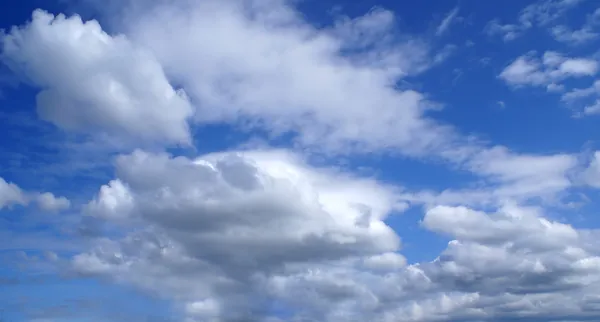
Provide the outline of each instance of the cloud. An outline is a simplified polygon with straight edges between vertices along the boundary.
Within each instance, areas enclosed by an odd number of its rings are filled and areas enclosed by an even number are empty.
[[[477,152],[463,166],[482,180],[472,187],[460,189],[454,189],[450,188],[440,191],[425,190],[416,192],[404,191],[402,198],[414,204],[436,205],[440,204],[457,206],[462,205],[468,205],[476,207],[494,207],[504,204],[507,200],[523,202],[534,200],[552,203],[560,202],[565,193],[578,184],[577,177],[582,170],[576,155],[568,154],[541,155],[529,154],[517,154],[501,146],[497,146]]]
[[[21,27],[15,27],[2,37],[2,60],[18,74],[42,91],[36,96],[38,116],[66,130],[109,134],[123,139],[187,144],[191,141],[187,120],[194,113],[184,93],[176,90],[169,84],[160,65],[151,53],[134,45],[123,35],[112,36],[104,32],[96,21],[83,22],[79,16],[66,17],[62,15],[55,16],[40,10],[33,12],[32,22]]]
[[[581,111],[575,116],[592,115],[600,113],[600,81],[596,80],[591,86],[584,88],[578,88],[572,89],[562,95],[562,101],[568,105],[571,108],[577,111]]]
[[[521,35],[527,27],[519,25],[513,24],[501,24],[496,18],[487,24],[485,28],[485,32],[490,36],[501,35],[505,42],[511,41],[515,39]]]
[[[598,71],[599,64],[596,60],[585,58],[568,58],[557,52],[546,51],[540,59],[531,54],[524,55],[519,57],[510,64],[500,73],[499,78],[503,80],[508,84],[514,86],[543,86],[550,90],[554,90],[556,86],[560,86],[559,82],[569,78],[576,78],[587,77],[595,75]]]
[[[8,183],[2,178],[0,178],[0,209],[11,206],[16,204],[23,205],[27,204],[27,199],[22,191],[18,186],[13,183]]]
[[[573,46],[577,46],[586,44],[598,38],[599,35],[597,31],[599,24],[600,11],[597,9],[594,13],[588,14],[582,26],[578,28],[574,28],[563,25],[557,25],[551,28],[550,31],[555,40]]]
[[[136,142],[189,143],[191,127],[225,123],[248,130],[261,129],[273,136],[294,133],[297,150],[314,149],[333,155],[389,151],[415,156],[437,157],[477,177],[467,189],[448,189],[441,192],[415,192],[330,167],[312,165],[300,155],[286,150],[249,150],[214,153],[195,158],[138,150],[116,157],[115,174],[81,210],[90,240],[72,247],[78,248],[66,273],[98,277],[145,291],[171,302],[187,321],[488,321],[526,319],[535,321],[596,319],[600,314],[597,297],[600,280],[599,233],[554,221],[540,208],[523,206],[556,199],[585,178],[586,185],[594,186],[595,161],[582,171],[576,155],[519,153],[467,137],[427,116],[433,105],[424,94],[398,84],[407,77],[419,75],[445,59],[453,46],[437,47],[428,40],[398,32],[394,13],[378,7],[357,18],[340,17],[328,28],[313,27],[286,1],[182,1],[175,3],[160,0],[151,2],[133,1],[142,6],[110,15],[123,34],[108,35],[96,22],[38,12],[30,24],[12,30],[3,41],[5,58],[17,72],[61,100],[42,102],[52,116],[41,116],[65,129],[112,136]],[[509,83],[559,89],[565,79],[595,75],[598,63],[586,58],[570,58],[548,51],[542,56],[526,55],[516,60],[500,77]],[[410,264],[401,252],[401,239],[391,225],[409,205],[424,206],[421,228],[451,240],[435,260]],[[24,193],[46,211],[69,208],[70,200],[47,193]],[[525,14],[521,24],[546,24],[558,9]],[[22,190],[6,182],[0,188],[3,204],[18,203]],[[107,79],[122,87],[125,96],[116,95],[88,69],[105,69]],[[31,53],[43,45],[52,64],[43,64]],[[30,246],[33,242],[29,238],[15,244]],[[124,57],[126,63],[115,64],[113,57]],[[73,70],[56,68],[72,62]]]
[[[529,196],[541,196],[560,192],[570,187],[572,183],[569,174],[577,167],[578,163],[575,156],[566,154],[540,155],[515,154],[502,147],[495,147],[480,154],[469,163],[472,171],[488,178],[494,183],[499,183],[501,187],[496,187],[495,193],[514,198]]]
[[[511,41],[519,37],[533,27],[540,27],[545,28],[549,26],[566,13],[570,9],[585,0],[539,0],[527,6],[519,12],[518,22],[511,24],[502,24],[496,19],[489,22],[485,29],[487,34],[492,36],[500,34],[505,42]],[[556,30],[560,36],[556,37],[562,41],[566,41],[569,36],[561,32],[560,27],[555,27],[551,29],[554,33],[554,28],[560,28]],[[576,37],[581,38],[584,34],[580,34]],[[572,35],[570,40],[575,40]]]
[[[533,25],[546,26],[562,16],[568,10],[583,2],[585,0],[541,0],[543,1],[538,1],[526,7],[520,12],[519,21],[522,25]]]
[[[583,110],[583,114],[586,115],[595,115],[600,114],[600,99],[597,99],[597,100],[590,104],[591,105],[586,105]]]
[[[581,182],[595,188],[600,188],[600,151],[596,151],[593,156],[591,161],[588,167],[581,173],[580,178]]]
[[[457,17],[459,11],[459,7],[456,7],[450,11],[442,21],[436,30],[436,35],[440,36],[441,35],[445,33],[455,21]]]
[[[121,240],[106,240],[91,252],[75,256],[74,267],[82,273],[103,275],[188,302],[187,311],[200,319],[215,315],[224,318],[241,314],[246,310],[258,310],[266,293],[264,282],[279,274],[298,271],[296,267],[365,257],[367,266],[377,270],[401,267],[404,259],[395,253],[400,245],[400,238],[382,221],[393,212],[403,210],[405,205],[397,200],[394,190],[369,179],[356,178],[332,169],[312,169],[295,156],[283,151],[253,151],[212,154],[195,160],[137,151],[132,154],[120,157],[117,162],[117,181],[102,188],[97,198],[91,202],[88,214],[127,227],[132,224],[140,229]],[[197,289],[197,283],[205,286]]]
[[[568,27],[561,25],[552,28],[551,30],[552,34],[557,41],[573,45],[578,45],[586,43],[590,41],[598,38],[599,34],[591,29],[589,26],[585,26],[577,30],[573,30]]]
[[[10,207],[14,205],[28,206],[31,202],[35,202],[39,208],[45,211],[57,211],[66,209],[70,207],[70,201],[64,197],[57,197],[53,194],[48,192],[41,193],[29,192],[23,191],[18,185],[6,181],[0,177],[0,210],[6,207]]]
[[[46,192],[38,195],[35,199],[37,203],[40,208],[46,211],[58,211],[68,209],[70,206],[70,202],[67,198],[63,197],[55,197],[52,193]]]
[[[139,151],[118,158],[117,177],[129,197],[122,199],[125,207],[113,207],[114,214],[94,213],[122,227],[132,224],[137,228],[121,239],[104,239],[93,249],[74,258],[73,267],[81,273],[99,275],[177,300],[190,321],[250,319],[260,321],[277,320],[277,313],[269,309],[275,302],[296,318],[330,321],[366,320],[371,321],[483,321],[527,317],[532,320],[550,320],[555,317],[574,320],[599,316],[593,305],[600,280],[600,258],[597,249],[598,232],[582,230],[545,218],[541,209],[508,203],[490,214],[460,206],[433,206],[427,210],[422,223],[424,228],[452,238],[447,248],[434,261],[407,265],[399,250],[399,237],[382,221],[396,209],[402,210],[394,191],[369,179],[362,179],[331,169],[309,167],[294,155],[279,151],[252,151],[211,154],[195,160]],[[108,196],[105,191],[92,204]],[[506,173],[492,166],[492,173]]]
[[[295,8],[281,1],[271,1],[269,7],[260,1],[251,1],[252,5],[242,6],[237,1],[203,1],[187,5],[176,4],[160,5],[125,16],[122,20],[130,40],[154,53],[171,79],[184,88],[197,107],[195,122],[199,125],[224,123],[237,124],[244,128],[265,130],[275,136],[290,132],[300,146],[332,152],[358,151],[363,152],[390,149],[407,153],[420,153],[436,149],[451,137],[448,127],[436,123],[424,114],[432,107],[421,92],[396,86],[400,79],[419,74],[433,66],[436,53],[426,39],[397,32],[395,14],[379,7],[358,18],[340,17],[330,28],[317,28],[305,21]]]

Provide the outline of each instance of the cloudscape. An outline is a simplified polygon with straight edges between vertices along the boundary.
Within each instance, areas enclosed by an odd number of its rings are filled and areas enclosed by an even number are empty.
[[[402,1],[368,0],[6,0],[0,13],[0,122],[2,126],[0,168],[0,321],[23,322],[101,321],[265,322],[600,321],[600,131],[600,3],[590,0],[463,1],[445,0]]]

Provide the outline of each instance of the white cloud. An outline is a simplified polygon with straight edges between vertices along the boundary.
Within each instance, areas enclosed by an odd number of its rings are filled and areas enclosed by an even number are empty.
[[[600,94],[600,81],[595,81],[592,85],[592,86],[586,88],[580,89],[573,89],[562,96],[562,99],[567,102],[577,101],[575,100],[583,99]]]
[[[27,199],[25,195],[19,187],[13,183],[7,183],[4,179],[0,177],[0,209],[11,206],[16,204],[21,205],[27,205]]]
[[[80,272],[103,274],[188,301],[195,313],[240,314],[238,305],[255,305],[249,292],[256,292],[259,300],[261,283],[276,274],[292,270],[291,266],[366,257],[368,266],[380,269],[402,267],[402,257],[393,254],[400,246],[400,239],[383,221],[392,211],[402,211],[405,206],[397,199],[394,190],[369,179],[356,178],[333,170],[308,168],[298,157],[282,151],[262,151],[214,154],[195,160],[137,151],[130,155],[120,157],[116,163],[119,183],[103,187],[97,198],[89,205],[98,210],[97,205],[109,205],[91,214],[122,224],[133,223],[142,230],[120,241],[106,241],[90,253],[77,256],[73,263]],[[202,289],[193,287],[194,283],[206,283]],[[151,266],[148,261],[158,256]],[[231,300],[240,295],[240,302]]]
[[[584,107],[583,114],[586,115],[595,115],[600,114],[600,99],[597,99],[596,101],[589,105],[587,105]]]
[[[0,177],[0,210],[6,207],[10,207],[14,205],[28,206],[32,201],[36,203],[39,208],[45,211],[58,211],[66,209],[70,207],[70,201],[64,197],[57,197],[50,193],[49,192],[39,193],[23,191],[19,186],[13,183],[6,182],[3,178]]]
[[[487,147],[425,117],[429,106],[420,92],[396,88],[398,79],[423,72],[444,58],[444,51],[435,53],[426,41],[394,32],[395,18],[392,12],[377,8],[361,18],[340,18],[331,29],[318,29],[308,24],[289,4],[275,0],[246,2],[242,7],[231,1],[191,1],[179,6],[160,1],[158,7],[149,4],[123,19],[126,36],[109,36],[94,22],[83,23],[75,17],[54,19],[46,14],[10,35],[35,35],[34,30],[54,39],[22,37],[50,44],[65,42],[67,54],[48,55],[60,62],[87,60],[88,41],[113,54],[133,58],[138,51],[145,53],[139,65],[102,66],[104,59],[92,55],[90,66],[97,63],[133,92],[130,99],[154,103],[152,109],[102,102],[77,113],[114,113],[119,137],[175,142],[189,140],[186,120],[192,111],[185,98],[176,95],[166,78],[183,87],[196,107],[193,123],[230,123],[262,128],[275,135],[295,130],[300,144],[333,153],[355,149],[365,152],[388,150],[440,156],[481,179],[482,185],[471,190],[448,190],[436,195],[417,194],[331,168],[315,168],[291,152],[266,150],[214,153],[195,159],[138,151],[116,158],[116,174],[83,209],[84,214],[117,230],[93,241],[94,247],[73,257],[72,267],[77,273],[103,276],[116,282],[134,286],[173,301],[189,321],[275,321],[270,307],[280,305],[300,320],[333,321],[480,321],[526,317],[536,320],[596,318],[600,313],[594,307],[600,279],[598,232],[582,230],[545,218],[541,209],[516,206],[538,197],[552,198],[573,186],[572,172],[577,168],[576,157],[568,154],[546,155],[519,154],[502,147]],[[386,220],[407,208],[407,201],[427,204],[422,227],[453,239],[435,261],[409,264],[400,252],[400,238]],[[518,84],[552,87],[567,78],[596,73],[595,62],[548,52],[540,58],[525,57],[505,75]],[[73,86],[95,79],[77,69],[69,73],[54,69],[63,79],[42,84],[63,96]],[[69,201],[49,194],[35,194],[40,207],[51,210],[68,207]],[[85,114],[74,114],[78,127],[93,121],[92,131],[109,131],[113,125]],[[163,111],[172,103],[156,93],[166,91],[176,96],[178,111],[165,121]],[[35,71],[24,70],[30,78],[47,80],[44,67],[30,55]],[[108,93],[102,86],[99,93],[83,90],[83,99],[92,102]],[[544,21],[553,15],[537,13],[522,21]],[[144,78],[131,76],[144,71],[148,65],[152,74]],[[467,204],[495,210],[488,213],[463,206]],[[5,195],[7,200],[17,200],[12,187]],[[145,87],[149,78],[157,80],[157,88]],[[141,123],[146,115],[158,123]],[[20,71],[27,65],[14,60]],[[135,114],[119,114],[124,109]]]
[[[600,259],[598,251],[598,232],[577,230],[570,226],[544,218],[541,209],[522,207],[509,203],[490,214],[463,207],[435,206],[426,211],[423,227],[454,239],[436,260],[407,266],[403,257],[395,252],[399,249],[398,236],[381,221],[396,207],[395,193],[371,180],[355,178],[333,170],[311,168],[289,153],[265,151],[215,154],[192,160],[139,152],[121,157],[117,163],[117,176],[127,188],[133,204],[126,216],[136,222],[136,232],[120,240],[105,240],[89,252],[75,257],[74,264],[79,272],[101,275],[176,299],[191,321],[234,319],[269,320],[268,306],[274,302],[284,305],[292,314],[321,321],[434,321],[507,319],[525,316],[540,320],[567,317],[578,319],[597,316],[598,312],[590,307],[600,284]],[[493,173],[506,173],[493,167]]]
[[[490,21],[486,27],[486,32],[490,35],[501,35],[504,41],[510,41],[519,37],[533,27],[541,27],[545,28],[549,26],[555,21],[562,16],[570,9],[585,0],[539,0],[527,6],[519,12],[518,22],[511,24],[501,24],[497,19]],[[580,39],[584,37],[583,33],[574,36],[566,34],[566,30],[560,30],[561,27],[558,27],[556,36],[558,41],[572,41],[576,38]],[[550,30],[554,31],[555,27]]]
[[[58,211],[68,209],[70,206],[70,202],[67,198],[63,197],[55,197],[52,193],[46,192],[38,195],[35,199],[38,205],[42,210],[49,211]]]
[[[592,29],[591,27],[585,26],[580,29],[576,30],[572,30],[571,28],[561,25],[552,28],[551,30],[552,34],[557,41],[573,45],[578,45],[586,43],[590,41],[598,38],[599,34]]]
[[[279,1],[272,1],[268,7],[258,0],[251,6],[241,6],[237,1],[202,1],[188,6],[166,5],[125,17],[129,38],[154,53],[172,79],[183,87],[197,105],[196,121],[200,124],[228,122],[262,128],[275,135],[288,132],[297,133],[297,142],[304,146],[331,151],[394,149],[414,153],[436,149],[452,136],[447,127],[439,125],[423,115],[430,107],[421,93],[407,89],[399,89],[396,85],[400,78],[417,74],[431,67],[436,54],[425,40],[396,32],[394,13],[381,9],[376,9],[358,18],[339,18],[333,27],[326,29],[316,28],[305,21],[294,8]]]
[[[542,155],[515,154],[502,147],[496,147],[481,153],[470,162],[472,171],[489,178],[494,182],[502,184],[496,189],[495,194],[504,194],[508,197],[518,198],[518,196],[541,196],[561,192],[572,185],[569,175],[577,166],[576,156],[566,154]]]
[[[545,155],[525,154],[519,154],[509,151],[504,147],[499,146],[480,151],[467,160],[464,167],[481,178],[481,182],[473,187],[458,189],[449,188],[440,192],[427,190],[416,192],[407,191],[402,194],[402,198],[413,203],[431,205],[439,204],[454,205],[469,205],[478,207],[487,206],[499,206],[508,200],[526,202],[533,199],[555,203],[560,200],[564,193],[578,183],[576,177],[581,170],[576,155],[566,154]]]
[[[582,183],[586,184],[595,188],[600,188],[600,151],[595,152],[589,165],[581,174],[580,179]]]
[[[568,10],[583,2],[585,0],[541,0],[527,6],[520,12],[519,21],[522,25],[533,25],[546,26],[562,16]]]
[[[576,78],[594,76],[598,71],[598,62],[592,59],[584,58],[568,58],[559,53],[548,51],[540,59],[531,54],[520,56],[509,65],[498,76],[508,84],[514,86],[542,86],[546,87],[550,90],[554,90],[556,86],[560,86],[559,82],[569,78]]]
[[[590,86],[586,88],[578,88],[572,89],[562,95],[562,101],[567,104],[571,108],[580,112],[575,114],[576,116],[593,115],[600,113],[600,81],[597,80]]]
[[[445,33],[455,21],[457,17],[459,11],[459,7],[456,7],[450,11],[442,21],[436,30],[436,35],[440,36],[441,35]]]
[[[150,53],[134,45],[124,35],[112,36],[104,32],[96,21],[83,22],[78,16],[66,17],[62,15],[55,16],[40,10],[33,12],[32,21],[27,25],[14,28],[2,37],[3,59],[13,70],[42,90],[37,96],[37,110],[40,117],[65,129],[82,132],[98,132],[135,140],[186,143],[191,142],[187,121],[193,111],[184,94],[174,90],[166,79],[161,66]]]

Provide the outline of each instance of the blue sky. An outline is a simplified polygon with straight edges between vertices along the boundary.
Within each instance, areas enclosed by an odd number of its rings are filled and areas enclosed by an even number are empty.
[[[0,139],[0,307],[7,321],[459,321],[586,321],[600,319],[600,236],[597,199],[600,186],[600,155],[597,126],[600,113],[600,8],[593,0],[485,1],[419,1],[213,0],[187,1],[9,0],[0,14],[0,116],[5,134]]]

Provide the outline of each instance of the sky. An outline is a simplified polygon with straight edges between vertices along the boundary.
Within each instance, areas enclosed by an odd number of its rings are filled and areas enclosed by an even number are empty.
[[[5,0],[0,15],[0,166],[0,320],[13,322],[96,321],[270,322],[591,321],[600,321],[600,131],[600,5],[590,0],[483,1],[469,0],[392,1],[388,0]]]

